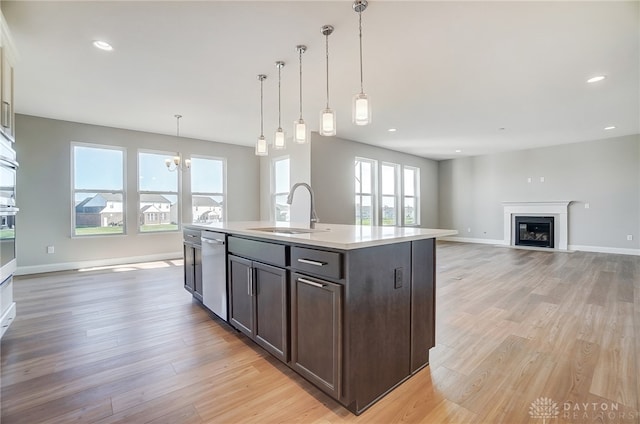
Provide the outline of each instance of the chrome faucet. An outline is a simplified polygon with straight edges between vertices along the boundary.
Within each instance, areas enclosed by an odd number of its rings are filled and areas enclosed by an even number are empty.
[[[310,227],[311,229],[315,228],[315,223],[319,221],[316,213],[314,199],[314,193],[310,185],[305,183],[297,183],[292,186],[287,199],[287,204],[291,205],[293,200],[293,196],[296,189],[300,186],[307,188],[310,194]]]

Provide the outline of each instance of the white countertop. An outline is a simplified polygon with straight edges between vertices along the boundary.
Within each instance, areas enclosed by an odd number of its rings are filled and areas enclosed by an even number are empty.
[[[184,227],[201,229],[248,236],[279,241],[290,242],[308,245],[347,250],[417,240],[449,236],[457,234],[456,230],[431,229],[415,227],[367,226],[332,224],[317,223],[312,233],[291,234],[262,231],[256,229],[277,227],[285,229],[290,228],[309,228],[308,224],[274,222],[264,221],[240,221],[233,222],[202,224],[184,224]]]

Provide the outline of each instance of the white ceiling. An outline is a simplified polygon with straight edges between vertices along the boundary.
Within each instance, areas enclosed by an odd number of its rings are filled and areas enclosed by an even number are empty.
[[[372,0],[363,15],[364,85],[373,105],[373,124],[360,128],[351,123],[351,97],[359,90],[357,13],[352,10],[352,1],[176,1],[44,2],[4,0],[2,6],[20,56],[16,69],[16,112],[25,114],[165,134],[175,134],[175,113],[182,113],[181,136],[251,146],[259,134],[259,73],[265,73],[265,134],[270,140],[277,125],[277,59],[287,62],[282,72],[283,126],[289,133],[298,110],[298,57],[294,46],[305,43],[309,50],[303,55],[304,117],[315,131],[325,100],[325,65],[323,24],[332,24],[336,31],[329,37],[331,106],[338,114],[338,136],[430,158],[441,159],[606,138],[640,133],[640,2],[483,2],[409,2]],[[91,45],[97,39],[108,41],[115,49],[111,52],[100,51]],[[608,79],[596,84],[586,84],[588,77],[603,74]],[[612,124],[617,129],[603,131]]]

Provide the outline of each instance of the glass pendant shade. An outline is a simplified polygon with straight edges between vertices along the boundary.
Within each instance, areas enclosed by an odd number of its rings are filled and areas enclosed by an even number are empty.
[[[294,141],[299,144],[304,144],[309,140],[310,136],[310,128],[302,118],[298,120],[294,121]]]
[[[282,128],[278,128],[275,133],[274,139],[273,146],[274,149],[279,150],[286,148],[285,133]]]
[[[336,136],[336,120],[335,111],[328,108],[321,111],[320,123],[321,121],[320,130],[320,135],[325,136]]]
[[[354,124],[359,125],[367,125],[371,123],[371,108],[370,101],[368,97],[365,93],[360,93],[353,96],[352,113],[352,119]]]
[[[255,155],[260,156],[267,156],[268,154],[268,145],[266,140],[264,136],[260,136],[257,140],[255,150]]]

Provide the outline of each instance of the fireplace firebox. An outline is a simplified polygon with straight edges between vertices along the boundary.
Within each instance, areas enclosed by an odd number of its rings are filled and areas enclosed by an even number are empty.
[[[522,216],[515,216],[515,245],[554,248],[554,217]]]

